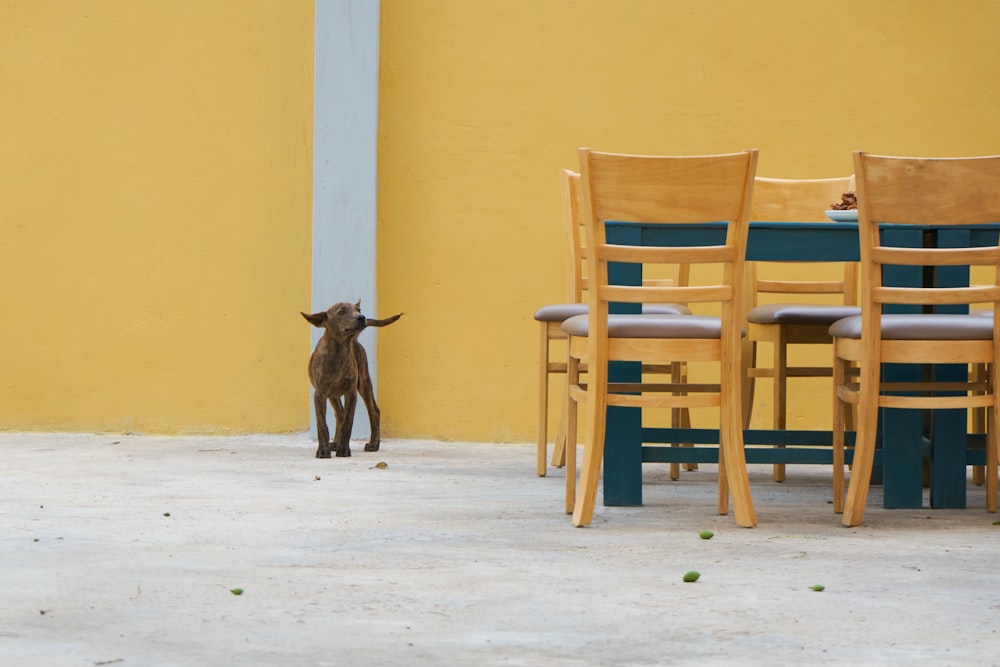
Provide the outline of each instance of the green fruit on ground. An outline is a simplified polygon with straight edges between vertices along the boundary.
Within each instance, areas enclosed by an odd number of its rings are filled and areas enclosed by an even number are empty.
[[[700,573],[696,571],[687,571],[683,576],[683,581],[688,583],[695,582],[699,579]]]

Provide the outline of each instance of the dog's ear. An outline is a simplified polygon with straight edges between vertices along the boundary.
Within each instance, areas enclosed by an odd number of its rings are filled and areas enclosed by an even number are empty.
[[[324,310],[320,312],[311,314],[301,313],[304,318],[311,324],[317,327],[324,328],[327,321],[327,314]]]
[[[358,309],[360,312],[361,308],[361,299],[359,298],[355,305]]]

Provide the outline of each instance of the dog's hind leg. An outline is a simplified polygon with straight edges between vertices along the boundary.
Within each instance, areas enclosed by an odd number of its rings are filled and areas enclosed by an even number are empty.
[[[326,418],[326,397],[317,391],[314,394],[314,404],[316,415],[317,426],[318,448],[316,454],[316,458],[331,458],[331,452],[329,431]]]
[[[370,438],[364,449],[367,452],[375,452],[380,450],[380,410],[375,399],[373,384],[370,374],[366,351],[361,345],[356,345],[354,350],[357,363],[359,376],[358,381],[358,392],[365,404],[370,422]]]
[[[361,395],[366,406],[370,423],[370,437],[369,442],[365,445],[364,450],[368,452],[377,452],[380,448],[380,411],[371,388],[370,388]]]

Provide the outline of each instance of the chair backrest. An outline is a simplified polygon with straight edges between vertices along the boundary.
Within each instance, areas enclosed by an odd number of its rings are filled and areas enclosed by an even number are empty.
[[[586,281],[584,275],[584,265],[586,261],[585,237],[583,231],[583,219],[580,199],[581,193],[580,178],[579,174],[570,170],[561,170],[563,217],[569,274],[567,298],[570,303],[582,303],[584,299],[584,292],[586,288]]]
[[[792,222],[831,222],[824,212],[841,200],[842,193],[855,190],[855,176],[814,179],[785,179],[756,177],[750,216],[751,221]],[[812,279],[808,280],[772,279],[762,277],[756,262],[752,262],[748,272],[749,282],[753,292],[754,306],[758,294],[765,293],[798,295],[795,300],[800,300],[803,295],[840,295],[842,304],[851,305],[857,304],[858,268],[855,263],[845,263],[835,279]],[[803,271],[816,272],[820,271],[813,262],[807,267],[803,267]],[[782,263],[786,272],[788,264]]]
[[[562,170],[561,176],[562,188],[563,215],[569,277],[567,284],[567,297],[570,303],[583,303],[586,299],[587,283],[587,257],[585,223],[582,206],[582,187],[579,173],[569,170]],[[652,284],[668,285],[677,284],[687,284],[689,280],[689,267],[685,265],[677,265],[664,268],[659,277],[646,281]]]
[[[944,227],[959,225],[972,226],[1000,222],[1000,156],[961,158],[911,158],[872,155],[856,151],[854,158],[857,181],[862,279],[862,313],[881,313],[883,305],[894,304],[940,306],[988,303],[994,309],[994,322],[1000,321],[1000,246],[972,247],[899,248],[883,245],[880,229],[896,224],[917,224]],[[911,266],[934,267],[950,266],[987,267],[992,275],[991,284],[952,288],[884,286],[882,266]],[[877,338],[877,318],[870,316],[865,319],[865,335]]]
[[[580,154],[583,211],[585,216],[590,282],[588,293],[592,320],[592,338],[606,331],[609,302],[644,303],[682,303],[715,302],[721,304],[724,328],[739,335],[735,308],[742,308],[741,282],[744,268],[750,204],[758,153],[756,149],[729,154],[685,157],[628,155],[596,152],[583,147]],[[690,223],[727,222],[725,245],[686,247],[659,247],[607,245],[605,221],[685,224]],[[711,285],[648,284],[632,286],[608,285],[608,262],[624,262],[660,265],[722,264],[721,282]],[[601,331],[593,331],[595,324]]]
[[[816,179],[785,179],[761,177],[757,176],[755,180],[750,219],[756,221],[792,222],[796,221],[811,222],[831,222],[824,213],[840,200],[843,193],[854,190],[856,179],[852,176]]]

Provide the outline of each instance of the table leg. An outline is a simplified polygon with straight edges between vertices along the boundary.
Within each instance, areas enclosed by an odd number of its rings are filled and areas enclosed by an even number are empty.
[[[930,505],[935,508],[966,508],[966,458],[968,419],[967,409],[953,410],[937,410],[933,412],[931,439],[931,474]],[[968,266],[938,267],[934,281],[937,286],[967,286],[970,282],[970,271]],[[942,229],[936,231],[936,247],[968,247],[971,243],[969,229]],[[935,370],[935,381],[965,381],[968,376],[968,367],[964,365],[938,366]],[[937,312],[967,312],[967,307],[938,307]]]
[[[880,416],[883,450],[882,454],[883,488],[883,507],[887,509],[906,509],[921,508],[923,504],[923,487],[922,483],[923,463],[923,432],[921,412],[916,410],[890,409],[883,409]],[[885,372],[895,380],[905,380],[904,376],[895,374],[904,372],[898,370]]]
[[[642,504],[642,412],[639,408],[612,406],[607,409],[607,422],[604,453],[603,497],[605,506],[637,506]],[[609,281],[613,284],[638,285],[642,283],[642,265],[623,263],[610,263],[609,268]],[[641,380],[641,363],[629,362],[612,362],[609,369],[609,382],[635,382]],[[611,313],[641,312],[640,304],[611,304]],[[619,242],[637,244],[639,240],[635,230],[629,230],[627,237]]]
[[[607,409],[607,424],[603,464],[604,502],[605,506],[637,506],[642,504],[642,436],[641,409],[629,407],[612,406]],[[611,382],[623,380],[615,377],[617,369],[611,369]]]
[[[883,507],[889,509],[919,508],[923,507],[923,424],[922,411],[905,409],[881,409],[880,414],[880,430],[883,446],[882,470],[883,478]],[[883,271],[885,285],[918,285],[924,283],[923,266],[886,266]],[[924,247],[923,231],[916,230],[894,229],[883,231],[883,243],[898,247]],[[916,365],[886,364],[881,371],[885,381],[916,381],[922,379],[923,367]],[[886,312],[901,313],[911,308],[910,312],[919,312],[920,307],[893,306],[886,308]]]

